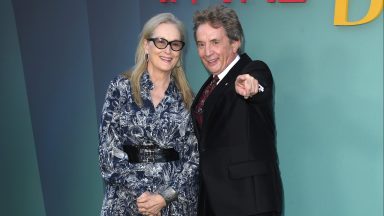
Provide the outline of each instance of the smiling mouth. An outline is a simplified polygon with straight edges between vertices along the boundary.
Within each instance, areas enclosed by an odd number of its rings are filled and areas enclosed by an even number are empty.
[[[173,58],[169,57],[163,57],[161,56],[160,58],[161,60],[166,62],[169,63],[171,62]]]
[[[214,65],[217,61],[219,59],[214,59],[210,60],[206,60],[207,64],[211,66],[212,65]]]

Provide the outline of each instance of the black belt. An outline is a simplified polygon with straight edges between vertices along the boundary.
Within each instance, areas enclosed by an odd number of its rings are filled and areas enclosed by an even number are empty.
[[[128,157],[128,161],[132,163],[139,163],[160,162],[167,162],[179,160],[179,155],[177,151],[173,148],[161,148],[156,145],[135,146],[131,145],[123,145],[123,150],[127,153]]]

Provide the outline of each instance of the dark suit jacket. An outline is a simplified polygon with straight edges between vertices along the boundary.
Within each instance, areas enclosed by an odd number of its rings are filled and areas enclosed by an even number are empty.
[[[276,135],[274,119],[274,85],[271,73],[267,65],[261,61],[253,61],[244,53],[240,59],[216,87],[206,101],[203,110],[203,126],[199,128],[194,117],[195,130],[199,142],[201,181],[202,185],[201,196],[201,204],[208,200],[211,210],[217,216],[237,216],[258,214],[263,212],[282,211],[282,187],[278,165],[278,159],[276,151]],[[248,100],[236,93],[234,84],[237,75],[248,73],[257,79],[264,90]],[[214,215],[211,213],[207,213],[204,205],[200,205],[200,215]],[[192,106],[193,111],[201,94],[200,90]],[[201,90],[209,83],[212,78],[211,76],[204,84]]]

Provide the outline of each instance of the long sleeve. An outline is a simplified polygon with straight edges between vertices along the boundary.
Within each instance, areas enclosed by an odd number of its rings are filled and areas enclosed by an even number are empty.
[[[198,170],[199,157],[197,144],[197,140],[194,134],[192,122],[189,115],[185,117],[190,120],[185,121],[186,125],[182,125],[179,127],[185,127],[185,134],[181,138],[180,142],[183,142],[184,144],[180,150],[179,148],[180,159],[183,166],[180,166],[180,170],[177,171],[170,185],[178,194],[178,198],[187,200],[188,199],[195,199],[188,196],[195,194],[196,190]]]
[[[274,97],[273,96],[274,90],[274,85],[272,75],[270,70],[268,66],[263,62],[259,60],[258,61],[254,61],[247,65],[243,70],[244,72],[248,73],[256,79],[258,80],[259,84],[259,92],[248,100],[254,103],[264,102],[265,100],[269,100]]]
[[[128,174],[129,166],[127,159],[127,155],[121,150],[120,129],[119,123],[121,102],[120,101],[122,96],[119,90],[119,83],[117,79],[116,79],[110,83],[107,91],[104,105],[102,111],[102,117],[100,126],[99,131],[99,158],[102,178],[107,182],[111,184],[122,184],[125,178]]]

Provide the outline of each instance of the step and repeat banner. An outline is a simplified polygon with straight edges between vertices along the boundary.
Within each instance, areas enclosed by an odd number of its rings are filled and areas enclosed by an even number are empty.
[[[187,35],[184,64],[188,80],[196,93],[208,75],[199,59],[193,37],[192,16],[195,11],[216,4],[224,4],[236,10],[242,23],[245,35],[245,51],[254,59],[264,60],[270,67],[276,84],[275,108],[278,137],[277,145],[285,193],[285,216],[383,216],[383,0],[275,0],[103,0],[3,0],[0,4],[0,100],[0,169],[0,215],[65,216],[99,215],[103,194],[103,183],[99,172],[98,155],[98,126],[106,89],[110,80],[133,65],[135,52],[141,27],[149,18],[160,12],[172,12],[185,24]]]

